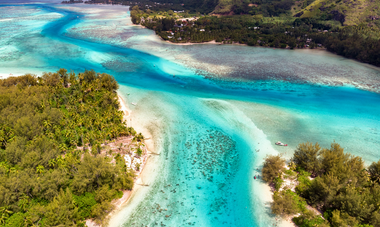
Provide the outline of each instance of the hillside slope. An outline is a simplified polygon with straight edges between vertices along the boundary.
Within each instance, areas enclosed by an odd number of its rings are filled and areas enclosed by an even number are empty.
[[[377,23],[379,26],[380,12],[380,1],[370,0],[316,0],[309,5],[305,8],[296,13],[295,16],[303,18],[309,17],[307,18],[333,19],[339,21],[346,26],[352,26],[359,25],[363,23]]]
[[[247,1],[239,0],[219,0],[218,3],[213,12],[215,14],[227,15],[238,14],[242,14],[261,15],[265,17],[280,16],[280,17],[289,16],[304,18],[313,18],[319,20],[332,20],[339,21],[342,26],[355,26],[363,24],[380,27],[380,1],[376,0],[297,0],[251,0]]]

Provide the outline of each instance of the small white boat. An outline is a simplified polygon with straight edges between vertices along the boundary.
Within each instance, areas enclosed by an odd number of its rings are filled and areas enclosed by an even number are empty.
[[[138,104],[133,102],[131,104],[135,106]]]
[[[279,141],[275,143],[276,145],[281,146],[286,146],[288,145],[283,143]]]

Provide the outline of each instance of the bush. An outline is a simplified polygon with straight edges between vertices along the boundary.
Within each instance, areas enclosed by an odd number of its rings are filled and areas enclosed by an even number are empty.
[[[374,162],[369,166],[368,171],[370,175],[372,181],[380,183],[380,161],[376,162]]]
[[[320,216],[312,215],[314,214],[309,215],[305,214],[300,215],[302,216],[296,217],[295,217],[292,219],[295,224],[299,227],[317,227],[315,226],[322,227],[328,227],[330,226],[327,221],[326,221]]]
[[[139,157],[140,156],[143,154],[143,151],[139,146],[136,151],[136,153]]]
[[[93,193],[90,193],[86,192],[86,193],[80,196],[73,195],[75,204],[79,209],[79,214],[81,218],[86,219],[90,217],[92,208],[96,203],[95,196]]]
[[[321,149],[318,143],[317,142],[314,146],[312,143],[308,142],[307,143],[303,143],[299,144],[294,153],[292,160],[297,166],[302,168],[305,170],[314,174],[318,171],[319,171],[321,165],[318,157],[320,153]]]
[[[26,214],[22,213],[16,213],[14,214],[10,217],[10,218],[6,220],[5,227],[9,227],[24,226],[24,222],[25,222],[24,220],[26,216]]]
[[[306,205],[307,205],[303,198],[302,198],[295,193],[289,189],[279,192],[275,192],[273,196],[273,200],[274,200],[271,205],[272,213],[283,216],[286,215],[290,215],[298,213],[306,210]]]
[[[359,223],[356,219],[356,218],[350,216],[346,213],[342,212],[338,210],[334,210],[332,213],[332,216],[330,221],[332,227],[352,226],[358,226]]]
[[[285,174],[289,176],[294,176],[297,174],[295,172],[290,169],[286,169],[288,170],[284,170],[284,174]]]
[[[308,189],[311,184],[311,179],[310,181],[309,177],[311,174],[311,173],[301,170],[299,174],[298,175],[297,179],[299,183],[296,188],[296,192],[299,194],[303,194],[304,191]]]
[[[283,182],[285,181],[283,180],[279,177],[276,177],[274,180],[275,189],[278,191],[281,187]]]
[[[276,177],[279,177],[285,168],[285,159],[283,159],[280,155],[274,156],[275,155],[270,155],[266,157],[262,171],[263,179],[263,180],[267,182],[272,183]]]

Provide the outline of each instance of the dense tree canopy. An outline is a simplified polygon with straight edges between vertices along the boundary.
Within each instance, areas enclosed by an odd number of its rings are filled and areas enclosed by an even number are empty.
[[[112,76],[89,71],[76,75],[61,68],[57,73],[45,73],[40,77],[28,75],[0,80],[0,226],[83,226],[83,220],[87,218],[94,218],[99,221],[103,220],[112,208],[110,201],[120,196],[120,191],[133,188],[133,172],[122,162],[111,163],[112,157],[106,157],[95,152],[88,153],[90,147],[112,140],[119,136],[128,135],[136,132],[131,128],[127,128],[123,121],[123,114],[119,109],[116,91],[118,84]]]
[[[372,163],[367,169],[363,161],[360,157],[345,153],[342,147],[336,143],[332,143],[330,148],[320,148],[319,144],[304,143],[298,146],[289,165],[293,170],[284,170],[280,173],[275,172],[278,176],[283,175],[286,177],[297,173],[298,185],[294,193],[287,188],[276,191],[273,197],[272,212],[279,215],[292,215],[301,212],[301,216],[294,218],[295,223],[300,226],[364,226],[368,227],[373,226],[380,226],[380,192],[379,171],[380,161]],[[277,169],[278,164],[272,161],[266,159],[263,170],[263,179],[269,182],[271,178],[265,178],[264,173],[269,169]],[[305,201],[310,205],[322,211],[324,219],[304,208],[301,201]],[[312,172],[314,175],[314,179],[305,178],[305,176],[310,176]],[[308,175],[306,171],[311,171]]]
[[[272,182],[276,179],[275,178],[280,176],[285,167],[285,159],[284,159],[280,156],[276,156],[270,155],[265,158],[265,160],[264,165],[262,171],[263,179],[268,182]]]
[[[283,15],[282,10],[288,11],[288,5],[293,1],[262,1],[258,7],[249,7],[243,5],[234,5],[236,11],[252,10],[256,12],[253,16],[245,15],[223,16],[203,16],[197,15],[197,20],[178,20],[177,15],[170,14],[166,12],[157,12],[149,8],[144,7],[140,9],[137,5],[132,8],[131,12],[132,22],[136,24],[141,24],[155,31],[162,39],[177,43],[184,43],[188,42],[195,43],[206,42],[214,40],[224,44],[230,44],[234,43],[245,44],[252,46],[257,46],[294,49],[295,48],[326,48],[327,50],[342,56],[378,66],[380,66],[380,54],[379,29],[376,27],[369,27],[365,25],[349,26],[342,27],[332,16],[305,18],[290,17],[282,16],[274,18],[273,16]],[[275,7],[273,6],[280,3],[281,7]],[[181,13],[183,17],[189,13]],[[273,7],[276,11],[271,10]]]
[[[313,144],[308,142],[309,143],[303,143],[298,146],[294,153],[292,161],[298,166],[299,166],[305,170],[312,173],[316,173],[320,168],[320,163],[318,159],[319,152],[322,150],[317,142],[314,146]]]

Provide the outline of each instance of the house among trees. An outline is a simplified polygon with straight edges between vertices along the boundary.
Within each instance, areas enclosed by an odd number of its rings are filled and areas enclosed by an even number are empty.
[[[62,4],[72,4],[79,3],[83,3],[83,1],[81,0],[71,0],[67,1],[62,1]]]
[[[116,2],[112,0],[89,0],[84,3],[91,4],[113,4],[111,5],[117,4],[115,5],[121,4],[120,2]]]

